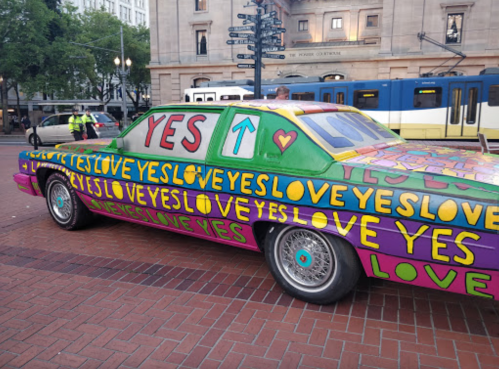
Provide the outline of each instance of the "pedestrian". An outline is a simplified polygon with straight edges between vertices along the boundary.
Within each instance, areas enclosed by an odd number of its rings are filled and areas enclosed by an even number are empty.
[[[68,121],[69,131],[70,129],[71,135],[72,133],[76,141],[84,140],[82,135],[84,130],[84,126],[81,119],[78,114],[78,110],[77,109],[73,109],[72,115],[70,117]]]
[[[28,116],[26,114],[22,117],[21,121],[21,125],[23,128],[25,132],[30,128],[31,124],[31,123]]]
[[[86,114],[82,117],[82,121],[85,125],[86,130],[88,139],[93,139],[98,138],[93,126],[93,119],[91,115],[90,109],[86,109]]]
[[[276,99],[279,100],[289,100],[289,96],[290,90],[285,86],[281,86],[276,89],[276,95],[277,93]]]

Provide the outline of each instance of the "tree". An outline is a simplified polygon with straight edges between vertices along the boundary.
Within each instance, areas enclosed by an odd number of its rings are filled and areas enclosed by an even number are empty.
[[[39,65],[42,63],[43,49],[46,44],[47,25],[51,18],[51,16],[44,2],[40,0],[2,0],[0,3],[0,75],[2,78],[2,101],[4,128],[5,133],[10,134],[10,126],[8,123],[8,92],[7,85],[8,81],[12,86],[12,80],[17,81],[26,71]]]
[[[141,26],[139,27],[127,27],[124,37],[125,43],[125,54],[133,61],[128,79],[129,88],[127,88],[127,94],[130,98],[136,110],[138,110],[140,98],[140,96],[144,94],[147,87],[150,83],[150,72],[147,66],[150,60],[150,34],[149,29]]]

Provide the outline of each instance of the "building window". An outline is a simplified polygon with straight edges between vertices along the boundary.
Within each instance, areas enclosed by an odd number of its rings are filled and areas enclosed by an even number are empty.
[[[367,22],[366,27],[373,28],[378,27],[378,15],[369,15],[371,16],[367,16]]]
[[[193,81],[193,86],[194,88],[199,87],[202,85],[200,84],[204,82],[208,82],[211,80],[207,78],[201,78],[203,77],[199,78],[198,78]]]
[[[207,9],[207,0],[195,0],[195,10],[198,11],[206,11]]]
[[[106,12],[113,13],[114,15],[115,9],[114,2],[106,0],[104,4],[105,8],[108,11]]]
[[[342,27],[342,18],[333,18],[332,21],[331,25],[331,29],[341,29]]]
[[[460,44],[462,39],[462,30],[464,13],[460,13],[456,14],[448,14],[447,21],[446,44]]]
[[[308,31],[308,20],[300,20],[298,24],[298,29],[300,32],[304,31],[302,32]]]
[[[144,14],[140,12],[136,12],[136,25],[141,25],[145,24],[145,14]]]
[[[206,30],[199,30],[201,31],[196,31],[197,45],[197,55],[207,55],[207,43]]]
[[[120,19],[127,22],[131,22],[131,13],[130,9],[125,6],[120,6]]]

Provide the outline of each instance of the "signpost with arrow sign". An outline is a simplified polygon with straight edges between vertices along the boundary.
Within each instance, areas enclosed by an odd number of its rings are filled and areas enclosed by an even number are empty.
[[[234,27],[229,27],[229,36],[237,39],[233,40],[228,40],[226,44],[233,45],[240,45],[247,44],[248,50],[253,51],[255,55],[245,54],[237,54],[237,59],[244,59],[255,60],[254,64],[237,64],[237,68],[255,69],[255,78],[254,99],[261,99],[261,68],[266,68],[262,61],[263,58],[276,59],[284,59],[285,55],[269,54],[269,52],[280,51],[284,51],[286,47],[280,46],[281,40],[278,36],[286,32],[286,29],[281,27],[273,27],[282,25],[282,21],[276,18],[277,12],[273,11],[266,13],[266,5],[262,5],[264,0],[251,0],[257,7],[257,15],[243,14],[237,14],[238,19],[242,19],[244,26]],[[251,31],[247,33],[239,33],[244,31]]]

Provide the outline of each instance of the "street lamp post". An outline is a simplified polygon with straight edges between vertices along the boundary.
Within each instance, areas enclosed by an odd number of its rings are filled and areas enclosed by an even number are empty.
[[[143,100],[145,101],[146,107],[147,109],[148,107],[148,103],[150,99],[150,95],[146,94],[144,95],[143,96]]]
[[[120,71],[119,67],[120,63],[120,58],[118,57],[115,58],[114,61],[116,68],[117,75],[121,77],[122,101],[122,110],[124,115],[124,119],[123,123],[124,127],[127,127],[127,109],[126,86],[126,78],[128,74],[129,76],[131,63],[133,62],[128,58],[125,63],[124,55],[123,31],[123,27],[120,27],[121,45],[121,65],[122,67]],[[125,71],[125,64],[128,68]]]

